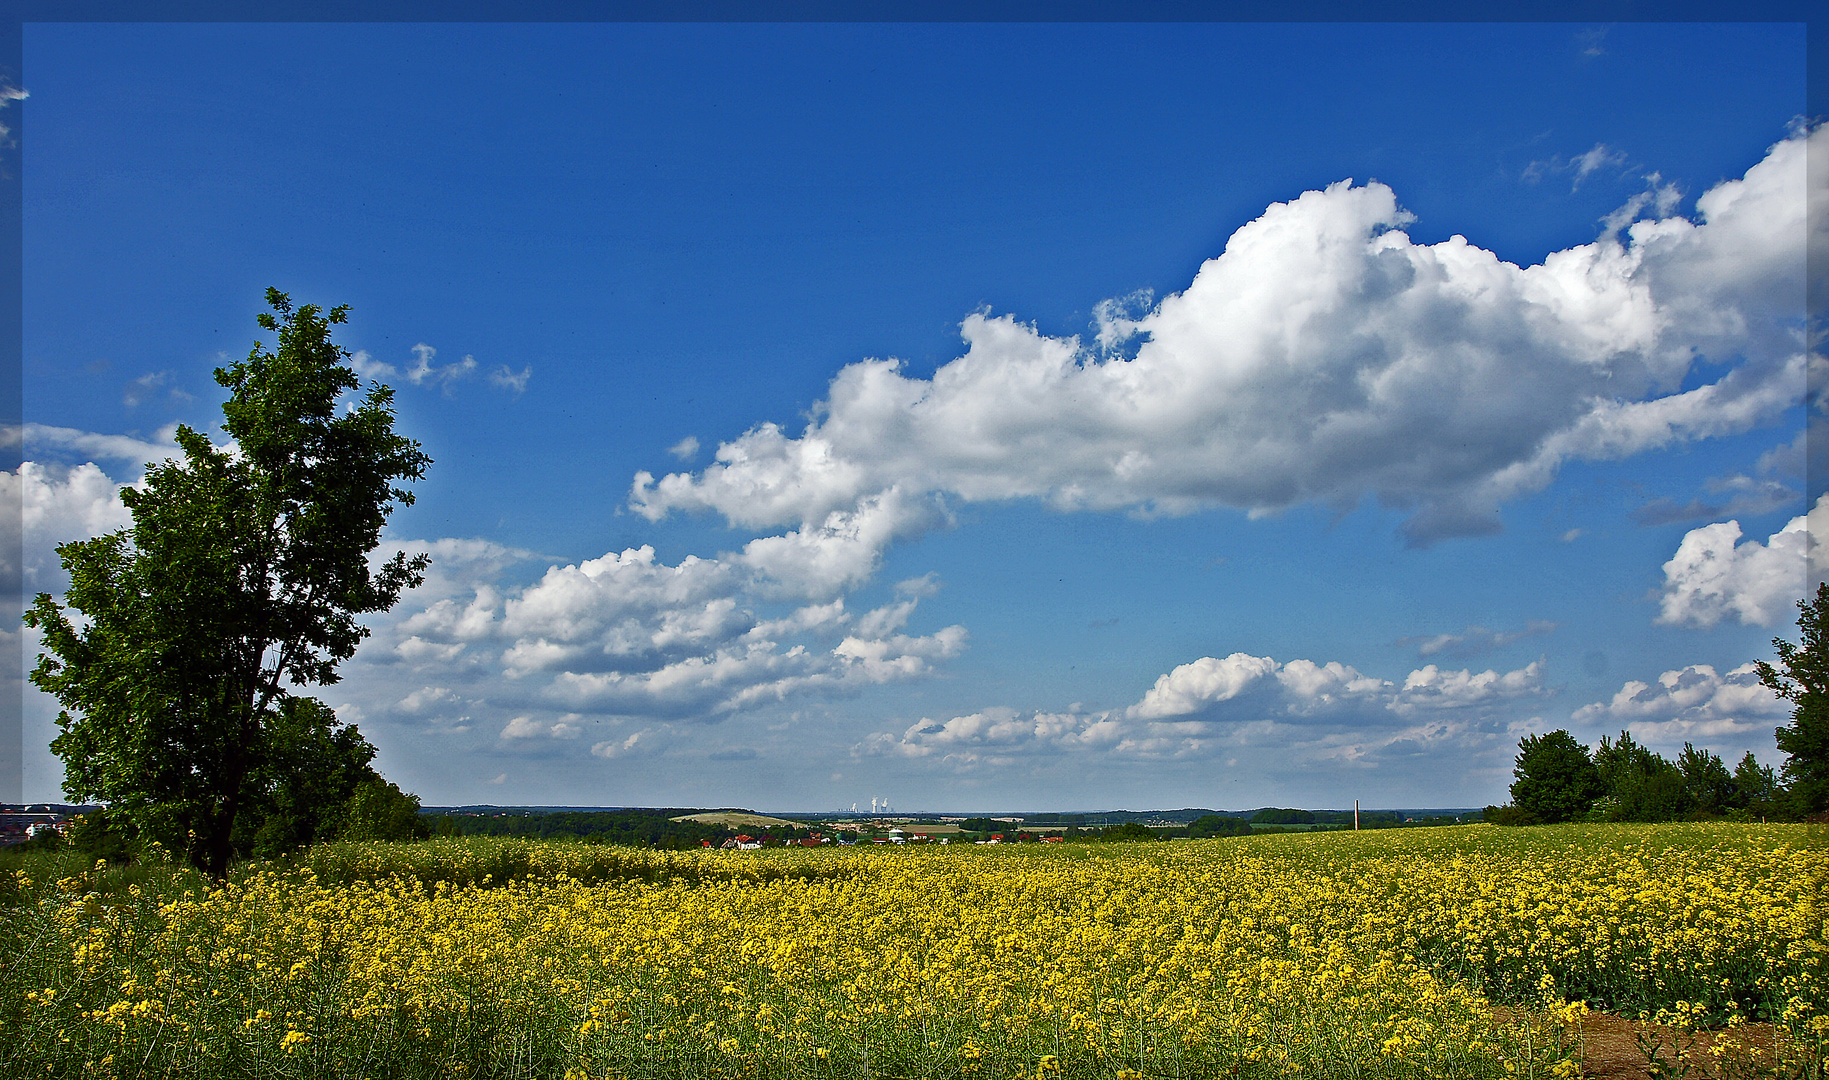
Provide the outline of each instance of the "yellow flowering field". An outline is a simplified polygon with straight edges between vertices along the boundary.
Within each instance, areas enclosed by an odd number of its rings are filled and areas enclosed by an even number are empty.
[[[0,1075],[10,1077],[998,1077],[1568,1077],[1580,1071],[1579,1017],[1588,1007],[1713,1026],[1774,1023],[1778,1059],[1719,1054],[1718,1075],[1821,1077],[1829,1027],[1828,862],[1818,828],[1711,824],[1502,829],[1478,827],[1287,835],[1174,843],[666,853],[501,840],[319,848],[294,865],[257,867],[214,890],[172,870],[126,882],[104,869],[8,883],[0,954]]]

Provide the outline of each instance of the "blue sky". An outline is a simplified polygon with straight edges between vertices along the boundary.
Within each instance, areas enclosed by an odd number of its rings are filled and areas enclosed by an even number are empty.
[[[907,809],[1322,805],[1468,806],[1503,800],[1518,737],[1562,726],[1591,741],[1625,726],[1670,753],[1687,741],[1776,764],[1771,731],[1786,713],[1741,670],[1787,633],[1805,583],[1803,454],[1804,36],[1801,25],[107,25],[29,24],[24,45],[25,458],[26,590],[61,588],[52,545],[123,522],[115,492],[182,422],[213,430],[221,397],[210,370],[250,349],[265,287],[353,311],[339,338],[363,372],[398,388],[399,426],[436,460],[389,542],[434,554],[433,577],[387,616],[323,698],[379,745],[382,771],[429,802],[840,807],[882,796]],[[26,798],[56,797],[50,702],[27,694]]]

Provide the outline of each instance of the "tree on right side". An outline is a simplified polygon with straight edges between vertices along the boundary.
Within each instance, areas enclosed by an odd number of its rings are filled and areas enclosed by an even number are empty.
[[[1774,638],[1774,646],[1783,671],[1763,661],[1756,664],[1763,684],[1794,705],[1791,724],[1775,729],[1778,748],[1787,755],[1782,771],[1787,780],[1793,807],[1801,817],[1829,811],[1829,583],[1819,584],[1814,598],[1799,601],[1799,645]]]

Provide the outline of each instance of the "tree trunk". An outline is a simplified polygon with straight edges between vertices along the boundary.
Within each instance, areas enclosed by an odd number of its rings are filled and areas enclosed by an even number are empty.
[[[231,797],[208,816],[210,834],[203,839],[203,864],[201,868],[208,877],[219,882],[225,880],[233,855],[233,830],[238,811],[235,798]]]
[[[249,762],[248,746],[252,739],[246,719],[240,725],[240,736],[230,752],[231,758],[225,773],[225,792],[208,817],[210,833],[202,843],[204,857],[202,869],[206,875],[217,881],[224,881],[233,856],[233,831],[240,809]]]

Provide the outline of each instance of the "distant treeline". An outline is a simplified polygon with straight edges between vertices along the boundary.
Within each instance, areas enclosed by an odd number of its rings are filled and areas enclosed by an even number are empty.
[[[1354,823],[1354,810],[1300,809],[1266,807],[1255,810],[1231,811],[1195,808],[1167,811],[1119,811],[1061,814],[1050,813],[1010,814],[1004,817],[1020,818],[1019,822],[980,817],[968,818],[958,823],[963,829],[979,831],[1002,831],[1034,826],[1078,827],[1099,830],[1128,823],[1148,824],[1160,831],[1171,831],[1162,825],[1187,826],[1206,818],[1232,819],[1241,824],[1286,826],[1330,826],[1351,828]],[[1477,810],[1462,813],[1438,812],[1410,817],[1400,810],[1364,810],[1359,812],[1359,828],[1454,824],[1481,820],[1482,812]]]
[[[1121,811],[1108,813],[1070,814],[1024,814],[1018,821],[981,817],[966,818],[956,823],[969,837],[1002,836],[1006,839],[1036,839],[1038,829],[1068,840],[1136,840],[1240,836],[1254,833],[1317,829],[1351,829],[1355,826],[1354,811],[1266,808],[1255,811],[1234,812],[1193,809],[1164,812]],[[1362,829],[1454,825],[1482,821],[1482,812],[1406,817],[1399,810],[1360,811],[1357,826]]]
[[[508,836],[541,839],[569,839],[596,843],[676,850],[703,846],[704,841],[716,845],[743,832],[787,838],[807,835],[810,830],[779,827],[767,830],[750,827],[741,830],[727,826],[671,819],[706,811],[689,808],[634,808],[602,811],[518,811],[510,809],[483,811],[444,811],[425,815],[439,836]]]

